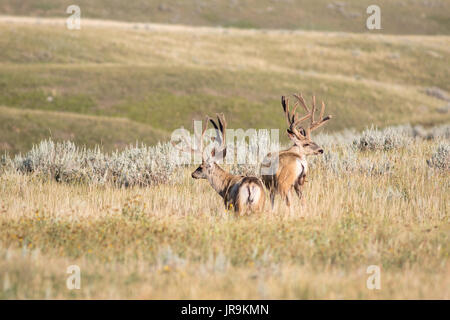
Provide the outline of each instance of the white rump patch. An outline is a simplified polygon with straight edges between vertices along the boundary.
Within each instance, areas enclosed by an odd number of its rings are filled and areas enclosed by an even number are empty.
[[[303,173],[305,174],[307,173],[308,165],[306,160],[304,159],[299,159],[299,157],[296,161],[297,167],[297,177],[301,177],[299,176]]]

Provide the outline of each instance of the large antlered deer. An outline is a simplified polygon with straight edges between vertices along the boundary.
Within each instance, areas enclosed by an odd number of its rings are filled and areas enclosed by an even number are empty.
[[[298,100],[291,113],[289,109],[289,100],[282,96],[281,101],[288,125],[287,133],[289,138],[294,144],[291,148],[282,151],[276,154],[268,154],[262,164],[262,170],[273,165],[275,157],[278,157],[278,167],[271,174],[261,171],[262,175],[262,179],[270,194],[271,205],[273,210],[274,204],[274,199],[277,192],[285,201],[287,206],[290,208],[291,200],[291,190],[294,189],[300,199],[302,199],[302,187],[305,181],[308,166],[306,158],[309,155],[317,155],[323,153],[323,149],[311,140],[311,132],[323,125],[333,117],[330,115],[323,118],[325,106],[323,100],[318,122],[314,120],[315,110],[316,112],[315,95],[312,99],[312,108],[309,110],[302,95],[293,95]],[[296,111],[299,102],[307,113],[304,116],[299,118]],[[310,119],[309,127],[306,130],[299,126],[301,122]]]
[[[179,149],[186,152],[192,152],[201,154],[202,158],[202,163],[192,174],[193,179],[207,179],[212,187],[223,199],[226,209],[233,208],[235,212],[240,215],[248,211],[254,212],[259,211],[264,211],[265,195],[264,187],[261,180],[256,177],[237,175],[233,175],[227,172],[216,163],[225,157],[226,153],[226,123],[224,115],[217,115],[218,120],[217,124],[212,118],[206,117],[206,124],[202,131],[201,137],[197,137],[200,143],[198,148],[193,148],[189,142],[184,139],[188,148],[180,148],[174,144]],[[214,127],[216,132],[216,137],[212,139],[214,142],[214,147],[209,155],[203,144],[204,137],[208,124],[209,120]]]

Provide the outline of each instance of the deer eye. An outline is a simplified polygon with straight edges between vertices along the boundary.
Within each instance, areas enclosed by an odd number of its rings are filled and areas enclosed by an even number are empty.
[[[311,144],[307,143],[303,145],[304,147],[311,146],[309,145]]]

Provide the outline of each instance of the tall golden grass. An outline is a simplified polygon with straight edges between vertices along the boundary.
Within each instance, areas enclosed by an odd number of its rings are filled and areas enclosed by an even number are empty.
[[[400,299],[450,299],[449,242],[450,228],[448,217],[450,185],[448,170],[428,167],[426,160],[430,158],[438,145],[437,141],[415,140],[412,144],[387,151],[357,151],[357,163],[390,161],[390,170],[369,172],[360,168],[350,172],[335,170],[324,160],[315,160],[305,187],[306,204],[302,207],[297,198],[294,203],[294,213],[290,215],[278,198],[275,210],[243,217],[236,217],[224,209],[220,198],[205,181],[194,181],[189,175],[190,169],[182,169],[180,184],[148,187],[119,188],[108,185],[66,184],[9,171],[0,176],[0,298],[164,298],[199,299],[210,298],[350,299]],[[381,267],[381,290],[370,290],[366,287],[367,269],[371,264]],[[79,265],[81,270],[81,290],[69,290],[66,286],[68,265]],[[331,151],[342,152],[337,146]]]

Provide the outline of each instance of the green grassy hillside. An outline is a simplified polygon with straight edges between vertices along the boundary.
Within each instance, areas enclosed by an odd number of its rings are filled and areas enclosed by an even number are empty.
[[[425,94],[426,88],[435,87],[450,91],[450,72],[447,61],[450,57],[450,38],[446,36],[396,36],[309,32],[241,30],[154,25],[142,25],[84,20],[82,30],[72,31],[65,29],[64,20],[45,20],[2,18],[0,22],[0,69],[0,104],[3,108],[0,117],[0,149],[14,153],[27,150],[32,143],[37,143],[51,131],[54,139],[70,139],[90,145],[103,141],[107,150],[138,139],[149,143],[168,137],[172,130],[181,126],[190,127],[192,117],[201,118],[205,113],[226,112],[230,127],[255,128],[285,128],[279,100],[281,95],[301,91],[308,95],[313,93],[327,103],[327,111],[336,117],[326,129],[339,130],[350,127],[361,129],[372,124],[383,126],[407,122],[428,125],[450,121],[450,113],[441,110],[447,102]],[[84,119],[75,115],[88,115],[88,120],[97,123],[98,129],[87,125]],[[15,130],[9,130],[13,115]],[[67,119],[57,120],[63,114],[67,114]],[[65,127],[66,121],[75,125]],[[20,114],[12,109],[21,109]],[[35,110],[44,111],[36,115]]]
[[[131,1],[113,0],[78,0],[75,4],[80,5],[82,17],[137,22],[149,22],[194,25],[218,26],[244,28],[289,29],[320,30],[354,32],[366,32],[367,7],[375,3],[371,0],[347,0],[343,1],[323,0],[306,1],[298,0],[175,0],[135,0]],[[407,0],[398,1],[384,0],[379,0],[375,2],[381,7],[382,27],[382,33],[401,34],[450,34],[450,2],[446,0],[431,0],[427,1]],[[1,14],[30,16],[59,17],[66,17],[66,8],[75,2],[56,0],[41,0],[37,1],[21,0],[0,0],[0,10]]]
[[[0,134],[0,149],[13,153],[21,151],[25,151],[40,140],[50,137],[55,137],[59,140],[70,140],[82,145],[86,145],[90,147],[100,144],[106,150],[110,150],[120,149],[137,141],[149,144],[154,144],[160,140],[164,140],[168,138],[167,134],[153,129],[147,125],[134,122],[127,119],[90,116],[72,113],[35,110],[24,110],[2,107],[0,106],[1,119]]]

